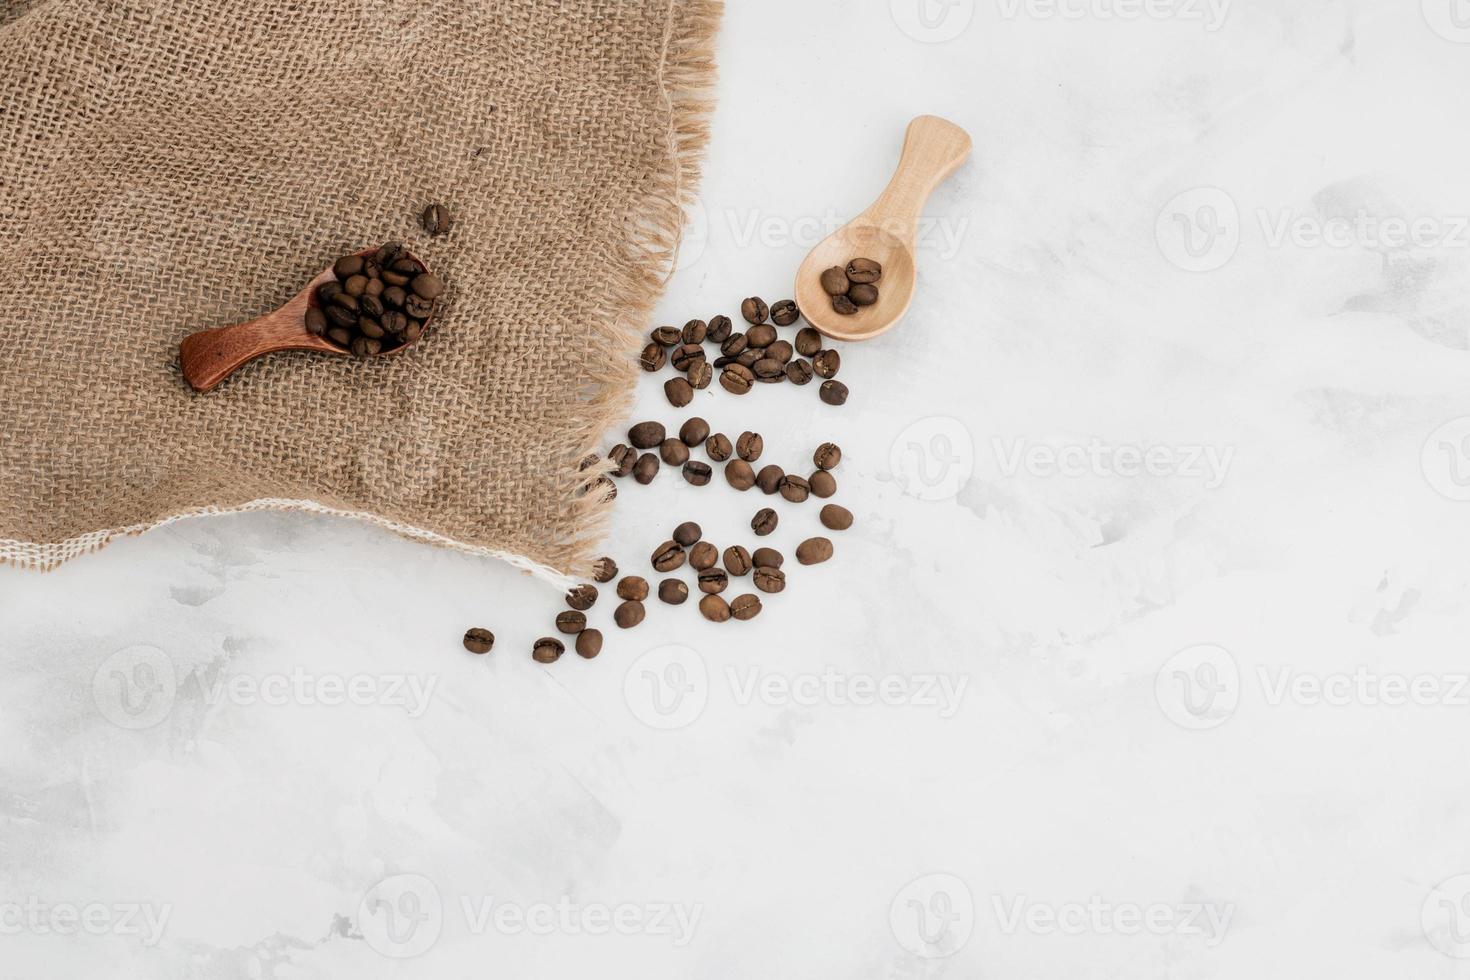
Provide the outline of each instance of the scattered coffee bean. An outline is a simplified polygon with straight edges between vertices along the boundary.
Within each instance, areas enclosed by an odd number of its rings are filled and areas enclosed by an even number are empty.
[[[873,306],[879,299],[879,290],[872,285],[860,284],[852,287],[848,294],[848,298],[858,307]]]
[[[494,644],[495,639],[493,633],[483,628],[471,628],[464,633],[463,642],[465,649],[472,653],[481,655],[490,652]]]
[[[632,471],[635,481],[642,485],[649,485],[656,477],[660,467],[659,457],[649,451],[639,456]]]
[[[816,470],[808,479],[809,487],[812,495],[824,499],[829,498],[835,494],[837,487],[835,478],[827,470]]]
[[[833,546],[830,540],[824,537],[813,537],[802,542],[796,549],[796,555],[799,562],[804,565],[810,565],[822,563],[829,559],[833,553]]]
[[[575,643],[575,649],[578,654],[585,659],[593,659],[601,652],[603,641],[603,636],[600,630],[593,628],[588,628],[578,634]]]
[[[853,516],[849,510],[837,504],[828,504],[822,507],[819,516],[821,523],[826,527],[833,530],[845,530],[851,527],[853,522]]]
[[[810,363],[804,359],[792,360],[786,367],[785,374],[788,381],[795,385],[806,385],[812,380],[814,372]]]
[[[421,263],[403,253],[401,243],[389,242],[367,257],[357,254],[342,256],[333,265],[334,278],[316,288],[304,316],[306,330],[363,358],[400,348],[422,336],[425,321],[433,315],[437,300],[444,292],[444,281],[429,273]],[[397,310],[408,302],[397,298],[408,283],[418,283],[422,289],[413,296],[413,308],[407,311],[412,319]],[[378,253],[397,254],[404,273],[400,275],[383,268],[375,257]],[[398,289],[396,294],[389,290],[389,284]]]
[[[778,550],[767,547],[756,548],[752,555],[752,562],[755,567],[780,568],[784,562],[784,557]]]
[[[770,495],[778,492],[782,481],[785,476],[785,472],[779,465],[769,464],[760,470],[755,479],[755,483],[763,493]]]
[[[591,608],[596,602],[599,594],[596,586],[589,584],[582,584],[569,589],[565,596],[567,604],[572,610],[584,611]]]
[[[763,451],[763,438],[758,432],[744,431],[736,441],[736,451],[741,459],[751,462],[758,460]]]
[[[653,553],[651,557],[651,563],[656,570],[663,572],[671,571],[685,564],[686,556],[684,550],[677,542],[670,540],[661,545]]]
[[[701,344],[705,341],[708,331],[708,326],[706,322],[700,319],[691,319],[686,323],[681,332],[681,338],[684,344],[689,345]]]
[[[719,558],[719,550],[712,542],[702,541],[695,544],[690,550],[689,561],[691,567],[698,572],[714,566]]]
[[[764,349],[776,341],[777,337],[775,328],[768,324],[760,324],[751,327],[746,334],[748,348],[757,348]]]
[[[691,460],[684,465],[682,472],[686,481],[695,486],[705,486],[712,480],[712,468],[707,464],[700,461]]]
[[[663,424],[655,421],[645,421],[632,426],[628,431],[629,443],[638,449],[643,450],[653,449],[661,444],[667,436]]]
[[[691,364],[687,371],[686,379],[693,390],[702,390],[708,388],[713,378],[713,368],[707,361],[701,360]]]
[[[664,347],[672,347],[680,343],[682,339],[681,330],[672,326],[662,326],[651,332],[650,337],[652,341]]]
[[[729,485],[737,490],[746,491],[756,484],[757,478],[749,463],[740,459],[732,459],[725,465],[724,474]]]
[[[552,637],[544,637],[537,640],[533,646],[533,658],[537,663],[548,664],[556,662],[564,652],[565,648],[562,642]]]
[[[749,348],[737,357],[735,363],[737,365],[749,369],[756,363],[763,358],[764,350],[761,348]]]
[[[659,599],[667,604],[678,605],[683,603],[688,599],[689,591],[687,585],[681,580],[670,578],[661,581],[658,590]]]
[[[775,530],[779,522],[779,516],[772,508],[763,508],[756,513],[751,521],[751,528],[757,536],[767,536]]]
[[[659,452],[663,462],[671,466],[681,466],[688,461],[690,456],[689,449],[682,440],[675,438],[668,438],[661,444]]]
[[[757,380],[763,382],[776,382],[785,379],[785,367],[781,362],[770,358],[762,358],[754,363],[751,369]]]
[[[772,305],[769,312],[772,322],[778,326],[789,326],[799,318],[799,309],[793,300],[785,299]]]
[[[750,324],[763,324],[770,313],[766,303],[760,297],[751,297],[744,300],[741,305],[741,315]]]
[[[574,635],[586,628],[586,614],[580,611],[568,610],[558,614],[556,618],[556,627],[560,633]]]
[[[742,546],[735,545],[725,549],[723,556],[723,562],[726,570],[729,574],[737,577],[747,575],[753,566],[753,560],[749,551]]]
[[[705,618],[713,622],[725,622],[731,618],[731,611],[727,602],[720,596],[716,594],[707,594],[699,602],[699,610]]]
[[[794,347],[796,352],[805,357],[810,357],[822,349],[822,335],[812,327],[805,327],[797,332]]]
[[[790,361],[794,353],[794,349],[790,342],[783,340],[777,340],[766,348],[766,358],[780,362],[784,366]]]
[[[700,571],[697,576],[698,589],[707,594],[714,594],[723,592],[728,584],[728,575],[722,568],[712,567]]]
[[[686,373],[693,364],[706,360],[706,356],[703,347],[699,345],[685,343],[673,349],[668,360],[675,370]]]
[[[666,362],[666,354],[664,348],[655,343],[649,343],[643,350],[639,359],[640,367],[646,372],[656,372],[662,369]]]
[[[692,521],[680,523],[676,528],[672,535],[673,540],[687,548],[699,541],[702,537],[702,530],[699,524]]]
[[[842,456],[841,449],[836,443],[824,442],[813,452],[813,462],[820,470],[834,470],[840,463]]]
[[[646,611],[642,602],[638,600],[626,600],[615,609],[614,616],[614,622],[619,628],[628,629],[638,626],[644,619]]]
[[[709,319],[706,340],[721,345],[731,334],[733,327],[731,319],[723,315],[718,315]]]
[[[779,593],[785,589],[785,573],[780,567],[761,566],[756,568],[753,575],[753,583],[758,590],[770,594]]]
[[[665,395],[669,403],[676,408],[685,407],[691,403],[693,399],[694,388],[690,381],[683,377],[676,377],[666,382],[664,386]]]
[[[625,576],[618,583],[616,587],[616,595],[625,600],[642,600],[646,598],[649,592],[648,582],[642,576]]]
[[[804,478],[793,474],[784,476],[779,486],[779,492],[783,498],[794,503],[799,503],[808,499],[810,492],[810,483]]]
[[[762,610],[761,600],[756,595],[747,593],[736,597],[730,604],[731,614],[735,620],[747,621],[756,617]]]
[[[625,477],[632,473],[638,458],[638,450],[620,443],[609,452],[609,458],[616,464],[616,468],[613,472],[620,477]]]
[[[691,448],[703,442],[709,437],[710,428],[707,422],[703,418],[696,416],[686,420],[680,428],[679,437],[685,444]]]
[[[830,405],[837,406],[843,405],[847,401],[849,392],[847,387],[843,382],[834,380],[823,381],[820,390],[820,397],[822,401]]]
[[[739,355],[745,351],[749,345],[745,333],[732,333],[721,345],[721,353],[727,356],[734,357]]]
[[[854,284],[872,284],[880,281],[882,274],[882,266],[875,260],[859,257],[851,260],[845,270],[846,277]]]
[[[849,316],[857,313],[859,308],[847,295],[840,295],[832,298],[832,305],[834,310],[841,315]]]
[[[599,583],[607,583],[617,576],[618,567],[615,561],[610,557],[601,557],[594,563],[593,574],[594,580]]]
[[[754,382],[754,375],[746,366],[738,364],[731,364],[724,369],[719,378],[721,386],[727,391],[735,395],[743,395],[748,393]]]
[[[821,273],[820,281],[823,291],[832,296],[845,295],[851,285],[843,267],[833,266]]]
[[[444,293],[445,285],[440,278],[430,272],[422,272],[413,278],[409,285],[410,292],[430,302],[436,300]]]
[[[453,224],[453,219],[449,210],[441,204],[429,204],[422,213],[421,220],[424,230],[432,236],[443,236],[449,233]]]
[[[723,462],[729,459],[733,451],[733,446],[729,438],[722,433],[715,433],[707,438],[705,446],[706,452],[710,459],[717,462]]]

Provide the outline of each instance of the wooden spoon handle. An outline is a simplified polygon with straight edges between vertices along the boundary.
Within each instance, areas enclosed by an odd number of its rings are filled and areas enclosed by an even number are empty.
[[[953,173],[971,153],[972,139],[964,129],[940,117],[925,114],[912,120],[907,129],[900,163],[887,187],[867,213],[866,219],[907,242],[914,238],[923,207],[935,188]]]
[[[252,320],[224,327],[200,331],[185,337],[180,346],[180,362],[184,377],[195,391],[204,392],[211,390],[248,362],[270,353],[286,350],[308,350],[340,354],[345,353],[327,340],[312,335],[305,330],[304,317],[308,296],[303,293],[278,310]]]

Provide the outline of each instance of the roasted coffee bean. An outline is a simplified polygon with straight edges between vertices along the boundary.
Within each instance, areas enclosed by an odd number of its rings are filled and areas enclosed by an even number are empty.
[[[363,274],[370,280],[363,295],[375,295],[382,290],[381,278],[382,266],[372,257],[367,257],[364,261]]]
[[[681,377],[674,377],[663,385],[666,398],[671,405],[677,408],[685,407],[693,401],[694,388],[688,379]]]
[[[767,376],[760,376],[756,379],[758,383],[767,384],[777,384],[786,382],[784,371],[777,371]]]
[[[684,422],[679,431],[679,438],[689,447],[697,446],[708,438],[710,433],[710,427],[706,420],[695,415]]]
[[[321,309],[313,307],[307,310],[304,318],[307,331],[314,336],[324,336],[328,328],[329,322]]]
[[[762,492],[769,495],[779,492],[781,481],[785,476],[785,472],[780,466],[773,464],[768,464],[760,470],[756,477],[755,482]]]
[[[756,461],[761,455],[763,451],[763,438],[758,432],[744,431],[736,441],[736,451],[740,458],[750,462]]]
[[[630,444],[636,448],[642,450],[652,449],[660,445],[666,439],[666,430],[662,423],[655,421],[645,421],[634,425],[627,431]]]
[[[842,381],[830,380],[822,383],[820,390],[820,397],[822,401],[830,405],[839,406],[845,404],[848,398],[849,392],[847,387]]]
[[[537,640],[533,646],[533,658],[537,663],[548,664],[556,662],[564,652],[565,648],[563,642],[551,637],[544,637]]]
[[[731,364],[720,373],[720,383],[723,388],[734,395],[743,395],[749,392],[754,382],[754,374],[746,367],[739,364]]]
[[[714,594],[707,594],[700,600],[699,607],[701,614],[707,619],[713,622],[725,622],[731,618],[731,611],[729,605],[721,596]]]
[[[699,541],[692,546],[689,551],[689,565],[698,572],[714,566],[719,560],[719,550],[713,543],[706,541]]]
[[[741,315],[750,324],[763,324],[769,315],[769,309],[764,301],[758,297],[751,297],[744,300],[741,305]]]
[[[846,276],[852,284],[870,284],[878,282],[882,275],[882,266],[876,261],[869,258],[858,257],[850,260],[845,269]]]
[[[565,596],[567,605],[574,610],[585,611],[594,605],[598,597],[598,589],[592,584],[582,584],[569,589]]]
[[[620,604],[614,611],[614,622],[619,628],[628,629],[635,627],[644,620],[646,611],[642,602],[638,600],[627,600]]]
[[[725,549],[723,556],[723,561],[726,571],[733,576],[745,576],[753,566],[753,560],[749,551],[742,546],[736,545]]]
[[[334,326],[346,329],[355,327],[357,319],[356,311],[349,310],[339,304],[334,300],[332,304],[325,308],[325,314],[330,323]]]
[[[776,329],[768,324],[759,324],[750,328],[746,333],[748,348],[766,348],[777,340]]]
[[[713,368],[706,360],[699,360],[690,365],[685,378],[694,390],[707,389],[713,378]]]
[[[807,327],[798,331],[794,345],[795,351],[802,356],[809,357],[819,352],[822,348],[822,335],[813,328]]]
[[[813,452],[813,462],[820,470],[834,470],[840,463],[842,456],[841,448],[836,444],[831,442],[824,442]]]
[[[463,643],[465,649],[472,653],[481,655],[490,652],[494,644],[495,638],[492,632],[482,628],[471,628],[464,634]]]
[[[804,359],[799,358],[788,363],[785,370],[785,376],[790,383],[800,386],[808,384],[812,380],[814,372],[810,363]]]
[[[694,363],[706,360],[706,354],[703,346],[685,343],[678,346],[670,353],[670,364],[678,371],[682,372],[687,371]]]
[[[385,306],[392,309],[401,309],[404,305],[407,298],[407,293],[403,288],[395,286],[388,286],[381,292],[380,297]]]
[[[796,549],[796,556],[799,562],[804,565],[810,565],[822,563],[829,559],[833,553],[833,546],[831,541],[824,537],[812,537],[802,542]]]
[[[852,526],[853,516],[849,510],[837,504],[827,504],[822,507],[819,515],[821,523],[826,527],[833,530],[847,530]]]
[[[615,561],[610,557],[604,556],[595,562],[593,568],[593,577],[596,582],[603,583],[609,582],[618,575],[618,567]]]
[[[360,336],[351,341],[351,350],[354,355],[360,357],[370,357],[380,353],[382,346],[381,340],[365,336]]]
[[[706,322],[700,319],[692,319],[687,321],[681,332],[681,338],[684,344],[701,344],[705,341],[708,331],[708,326]]]
[[[780,362],[783,366],[789,362],[794,352],[792,345],[784,340],[777,340],[766,348],[766,357]]]
[[[698,523],[691,521],[686,521],[676,527],[672,535],[673,540],[687,548],[699,541],[702,537],[702,529]]]
[[[601,651],[603,644],[603,636],[600,630],[593,628],[588,628],[578,634],[575,643],[575,649],[578,654],[585,659],[595,658]]]
[[[599,476],[587,489],[588,494],[599,494],[602,501],[612,501],[617,495],[617,485],[607,476]]]
[[[785,575],[781,568],[768,566],[758,566],[755,570],[753,576],[753,583],[758,590],[770,594],[774,594],[783,591],[785,587]]]
[[[852,287],[847,294],[848,298],[858,307],[864,307],[876,304],[879,298],[879,290],[873,285],[859,284]]]
[[[775,549],[767,547],[756,548],[752,555],[752,562],[755,567],[780,568],[784,562],[784,556]]]
[[[807,481],[812,495],[824,499],[829,498],[835,494],[837,487],[836,480],[829,471],[819,469],[811,474]]]
[[[681,342],[681,332],[678,328],[671,326],[660,326],[650,333],[650,337],[652,341],[666,347],[673,347]]]
[[[806,479],[796,475],[787,474],[780,483],[779,492],[783,498],[794,503],[799,503],[807,500],[810,493],[810,484]]]
[[[832,296],[844,295],[852,285],[843,267],[833,266],[821,273],[820,283],[824,291]]]
[[[643,350],[640,356],[639,362],[642,369],[647,372],[656,372],[662,369],[666,361],[666,354],[664,348],[657,344],[651,342]]]
[[[682,472],[684,477],[691,485],[700,486],[708,485],[712,478],[712,468],[707,464],[700,461],[691,460],[684,465]]]
[[[340,282],[330,280],[317,287],[316,296],[319,303],[324,306],[334,300],[336,296],[340,295],[344,292]]]
[[[736,358],[723,356],[719,356],[711,362],[713,368],[719,370],[731,364],[736,362]]]
[[[678,579],[669,578],[661,581],[658,588],[658,596],[660,600],[668,604],[677,605],[684,603],[688,599],[689,591],[687,585]]]
[[[423,320],[432,316],[434,311],[434,301],[427,299],[416,294],[411,294],[405,299],[404,312],[413,318]]]
[[[720,345],[730,336],[733,329],[733,323],[728,316],[718,315],[709,319],[706,340]]]
[[[558,614],[556,618],[556,626],[558,631],[564,634],[574,635],[586,628],[586,615],[582,611],[568,610]]]
[[[627,445],[619,444],[609,452],[609,458],[616,464],[616,468],[613,472],[620,477],[625,477],[633,472],[638,458],[637,450]]]
[[[748,339],[744,333],[734,333],[721,343],[721,353],[727,356],[734,357],[739,355],[745,351],[749,345]]]
[[[389,266],[403,256],[404,250],[403,242],[389,241],[380,246],[374,254],[374,258],[380,268]]]
[[[632,474],[636,482],[642,485],[648,485],[655,479],[660,468],[659,458],[655,454],[648,452],[639,456],[633,468]]]
[[[793,300],[786,299],[777,302],[770,307],[770,320],[778,326],[789,326],[799,318],[799,309]]]
[[[732,443],[727,436],[722,433],[716,433],[709,436],[705,445],[706,452],[710,459],[717,462],[722,462],[729,459],[733,451]]]
[[[746,491],[756,484],[757,478],[749,463],[739,459],[733,459],[726,464],[724,474],[729,485],[737,490]]]
[[[735,364],[749,369],[757,362],[763,358],[764,352],[764,348],[749,348],[735,359]]]
[[[425,209],[421,217],[421,222],[425,231],[432,236],[448,235],[452,227],[453,219],[449,210],[440,204],[430,204]]]
[[[768,358],[763,358],[755,363],[752,367],[752,372],[759,381],[766,381],[785,378],[785,366],[779,361]]]
[[[715,594],[723,592],[728,584],[728,576],[724,569],[716,567],[711,567],[698,572],[697,579],[697,584],[700,591],[707,594]]]
[[[756,513],[749,524],[757,536],[766,536],[774,532],[779,522],[779,516],[772,508],[763,508]]]
[[[347,329],[340,326],[329,327],[326,335],[329,340],[341,347],[347,347],[350,343],[352,339],[352,333]]]
[[[681,567],[686,562],[686,554],[683,548],[675,541],[669,540],[660,545],[651,555],[652,566],[658,571],[667,572]]]
[[[408,331],[410,321],[403,313],[390,310],[381,315],[380,322],[384,330],[403,340]]]
[[[616,595],[625,600],[642,600],[646,598],[649,592],[648,582],[641,576],[631,575],[621,578],[616,587]]]
[[[380,339],[385,336],[386,332],[377,319],[364,315],[359,317],[358,324],[358,330],[365,337],[375,339]]]
[[[443,294],[445,287],[443,282],[436,274],[424,272],[419,274],[411,281],[409,288],[412,293],[426,300],[432,301],[437,299]]]
[[[355,314],[359,313],[360,305],[358,297],[348,292],[345,289],[332,296],[330,302],[331,306],[340,308]]]
[[[390,269],[386,269],[380,274],[383,281],[392,287],[402,288],[407,287],[413,277],[413,274],[397,272]]]
[[[333,272],[339,280],[345,282],[353,277],[362,274],[364,267],[364,259],[356,254],[343,256],[334,263]]]
[[[375,319],[383,317],[385,308],[379,296],[366,293],[359,300],[360,312]]]
[[[840,370],[841,362],[840,353],[832,348],[818,352],[813,358],[813,368],[816,374],[825,379],[834,378]]]
[[[832,298],[832,306],[835,311],[842,315],[853,315],[857,313],[859,308],[847,295],[840,295]]]
[[[732,617],[736,620],[747,621],[756,617],[762,610],[761,600],[756,595],[747,593],[736,597],[730,604]]]
[[[660,455],[664,463],[673,466],[681,466],[689,460],[690,456],[688,447],[680,440],[676,438],[668,438],[660,446]]]

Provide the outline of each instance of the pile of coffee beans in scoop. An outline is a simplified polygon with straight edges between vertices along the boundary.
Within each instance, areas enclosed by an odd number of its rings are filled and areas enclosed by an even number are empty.
[[[855,315],[860,308],[877,304],[880,295],[876,285],[882,278],[882,267],[877,261],[867,258],[859,257],[851,260],[845,267],[833,266],[822,273],[820,279],[821,287],[831,298],[833,309],[841,315]]]
[[[371,253],[343,255],[333,266],[334,279],[319,285],[304,318],[308,331],[360,357],[371,357],[417,341],[445,291],[445,283],[406,251],[402,243],[390,241]]]

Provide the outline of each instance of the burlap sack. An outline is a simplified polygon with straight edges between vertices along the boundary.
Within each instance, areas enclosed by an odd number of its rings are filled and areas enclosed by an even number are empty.
[[[585,573],[607,508],[576,464],[628,408],[639,338],[670,262],[705,140],[717,0],[0,0],[0,559],[45,569],[115,539],[184,516],[261,508],[323,510],[370,520],[406,535],[502,557],[542,572]],[[177,371],[177,343],[191,331],[248,319],[279,306],[340,254],[391,238],[406,239],[451,285],[449,301],[428,337],[404,356],[367,362],[295,352],[255,361],[210,395],[193,394]],[[458,221],[450,237],[428,240],[414,219],[429,201],[447,203]]]

